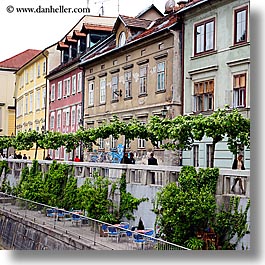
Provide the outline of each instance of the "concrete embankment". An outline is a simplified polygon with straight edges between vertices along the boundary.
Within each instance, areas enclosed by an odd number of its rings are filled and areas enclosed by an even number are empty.
[[[1,209],[0,212],[0,244],[4,249],[25,250],[89,250],[91,249],[90,245],[68,236],[43,225],[37,224],[33,222],[15,214]]]

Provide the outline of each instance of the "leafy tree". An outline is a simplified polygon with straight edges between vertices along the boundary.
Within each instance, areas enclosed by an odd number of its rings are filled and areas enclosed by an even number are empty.
[[[70,210],[71,208],[76,209],[82,208],[81,207],[81,203],[79,200],[79,193],[77,185],[77,178],[76,178],[72,175],[71,174],[68,178],[65,189],[64,190],[64,194],[62,200],[62,208],[67,209],[65,210]]]
[[[140,204],[145,201],[148,201],[148,198],[140,198],[140,199],[133,197],[134,196],[130,193],[126,191],[126,174],[122,174],[120,181],[120,200],[119,215],[118,220],[120,221],[124,218],[126,218],[128,220],[133,219],[131,220],[135,220],[135,218],[133,214],[134,211],[137,210]]]
[[[70,169],[70,166],[66,164],[56,163],[58,162],[54,161],[53,162],[50,166],[48,173],[45,175],[44,182],[44,186],[43,193],[42,191],[45,200],[44,202],[48,204],[53,206],[62,207],[62,204],[64,196],[64,192],[67,182]]]
[[[112,223],[118,221],[109,211],[110,208],[114,206],[112,201],[108,200],[108,188],[111,183],[108,179],[103,177],[98,174],[98,172],[94,172],[92,178],[87,178],[84,183],[79,189],[79,193],[81,204],[82,209],[85,209],[88,217],[103,221]]]
[[[209,227],[213,228],[219,239],[219,243],[223,249],[235,249],[239,241],[248,231],[248,227],[246,221],[249,203],[244,211],[238,211],[239,196],[235,201],[231,200],[229,209],[218,209],[215,199],[215,195],[217,179],[219,174],[219,170],[215,168],[201,169],[197,172],[194,167],[184,166],[181,171],[178,179],[179,185],[175,183],[171,183],[164,187],[157,193],[154,211],[157,215],[157,223],[160,227],[160,233],[166,240],[180,245],[184,245],[193,249],[202,249],[201,242],[197,240],[197,233],[205,232]],[[236,240],[234,244],[230,242],[235,236]]]
[[[0,180],[3,173],[3,181],[2,179],[1,184],[0,191],[5,192],[6,192],[10,193],[11,191],[9,183],[7,181],[7,175],[10,170],[8,166],[8,164],[6,160],[2,160],[4,161],[0,161]]]
[[[244,210],[240,207],[239,209],[240,197],[233,196],[230,200],[228,209],[226,209],[225,205],[222,205],[217,214],[213,225],[214,229],[219,236],[219,243],[222,247],[222,249],[235,249],[239,242],[245,235],[249,233],[249,227],[247,223],[247,217],[248,211],[250,207],[250,200],[248,200],[247,204]]]
[[[35,202],[43,202],[43,193],[44,185],[42,176],[42,172],[38,171],[40,170],[38,169],[39,165],[37,160],[33,160],[32,166],[29,170],[29,174],[25,177],[24,178],[20,185],[19,196],[26,199],[31,200]]]

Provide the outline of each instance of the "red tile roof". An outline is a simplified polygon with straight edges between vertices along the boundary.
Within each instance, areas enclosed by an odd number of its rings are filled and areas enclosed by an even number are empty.
[[[34,57],[41,52],[42,52],[41,50],[29,49],[26,50],[16,55],[5,60],[1,62],[0,63],[0,68],[4,68],[13,69],[17,70],[18,69],[33,58]]]
[[[80,31],[83,32],[85,30],[94,30],[103,31],[107,31],[111,32],[112,30],[112,26],[101,25],[99,24],[95,25],[97,24],[84,23],[83,26],[82,30]]]

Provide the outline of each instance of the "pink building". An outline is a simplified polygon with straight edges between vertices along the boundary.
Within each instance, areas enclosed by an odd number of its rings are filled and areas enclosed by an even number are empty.
[[[83,111],[82,107],[83,97],[83,82],[84,82],[82,69],[79,66],[79,60],[81,56],[106,38],[110,36],[116,18],[109,17],[85,16],[65,35],[63,39],[58,42],[57,49],[61,54],[61,64],[50,72],[47,78],[49,81],[49,106],[48,117],[49,121],[48,126],[48,131],[55,131],[65,133],[76,132],[83,123]],[[64,147],[61,147],[57,150],[50,150],[49,152],[52,158],[58,160],[72,160],[77,155],[82,158],[82,153],[79,147],[71,153],[67,153]]]

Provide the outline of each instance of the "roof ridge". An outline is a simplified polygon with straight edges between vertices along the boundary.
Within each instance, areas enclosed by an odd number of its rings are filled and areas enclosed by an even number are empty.
[[[11,57],[6,59],[2,61],[0,61],[0,64],[12,59],[13,59],[18,56],[23,55],[21,54],[25,53],[29,51],[33,51],[40,52],[43,50],[31,49],[27,49],[15,55],[11,56]]]

